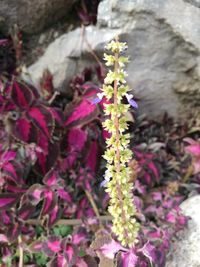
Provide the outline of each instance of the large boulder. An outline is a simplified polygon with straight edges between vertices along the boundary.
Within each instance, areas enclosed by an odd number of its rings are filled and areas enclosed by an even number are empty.
[[[17,24],[21,30],[27,33],[37,33],[58,20],[67,15],[72,5],[76,0],[16,0],[0,0],[0,25],[3,25],[4,30],[7,31],[15,24]]]
[[[166,111],[172,116],[177,117],[185,113],[185,109],[189,104],[199,106],[200,94],[200,9],[183,0],[105,0],[99,3],[98,14],[98,22],[96,27],[86,27],[85,32],[79,29],[62,36],[49,46],[41,59],[28,69],[34,81],[38,83],[44,69],[48,67],[54,76],[54,83],[57,88],[65,88],[66,82],[70,80],[71,76],[90,64],[94,62],[91,51],[91,47],[101,59],[105,43],[119,34],[121,40],[127,41],[129,48],[130,62],[127,69],[129,74],[128,81],[130,85],[134,90],[136,96],[140,99],[139,106],[140,112],[145,112],[152,116],[160,115]]]
[[[78,28],[70,32],[65,34],[58,38],[52,43],[48,46],[44,54],[41,58],[28,68],[29,75],[23,78],[33,83],[39,88],[40,80],[45,69],[48,69],[52,73],[54,86],[57,90],[65,91],[68,86],[67,86],[74,75],[75,75],[85,67],[91,65],[94,61],[92,56],[91,51],[95,50],[96,51],[103,50],[104,45],[108,42],[116,35],[120,33],[120,30],[99,29],[94,26],[90,26],[85,29],[84,34],[82,28]],[[29,79],[31,76],[31,80]]]
[[[187,2],[195,6],[200,8],[200,0],[184,0]]]
[[[200,203],[200,195],[191,197],[181,204],[181,208],[184,214],[190,217],[187,229],[179,235],[172,245],[170,254],[169,254],[167,263],[165,267],[200,267],[200,215],[199,211]]]

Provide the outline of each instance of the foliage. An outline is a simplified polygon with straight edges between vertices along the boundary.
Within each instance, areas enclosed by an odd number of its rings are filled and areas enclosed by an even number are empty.
[[[25,266],[62,266],[93,267],[98,266],[99,261],[109,260],[119,267],[150,266],[150,265],[164,267],[166,254],[169,250],[171,241],[178,231],[183,229],[187,223],[187,218],[181,214],[179,204],[190,194],[194,195],[200,192],[200,175],[198,171],[187,172],[191,165],[196,161],[188,155],[189,150],[185,151],[186,137],[197,139],[195,135],[190,134],[187,125],[182,124],[178,125],[165,115],[161,122],[138,117],[135,122],[130,128],[134,134],[130,146],[134,153],[136,159],[129,163],[129,168],[134,170],[130,180],[136,184],[133,190],[134,199],[137,209],[136,217],[141,226],[137,243],[133,249],[120,245],[111,233],[111,225],[108,220],[103,226],[101,222],[101,215],[107,215],[108,197],[100,186],[101,178],[105,168],[105,163],[99,160],[105,148],[104,138],[108,136],[107,132],[100,127],[103,117],[102,112],[104,100],[96,105],[91,104],[101,92],[99,85],[92,82],[92,76],[98,77],[102,81],[99,71],[87,69],[72,80],[71,87],[73,98],[69,101],[65,94],[55,95],[52,86],[52,78],[50,73],[46,71],[39,90],[19,79],[15,67],[15,58],[12,54],[12,60],[6,59],[4,66],[1,59],[0,106],[0,174],[0,214],[2,219],[0,223],[0,258],[1,266],[18,266],[21,249],[23,253]],[[7,49],[7,56],[11,55],[12,44],[10,40],[0,43],[1,54]],[[100,214],[98,218],[92,203],[95,202]],[[88,197],[88,193],[92,196],[93,202]],[[195,140],[195,152],[198,146]],[[189,145],[194,145],[190,138]],[[194,147],[190,147],[190,151],[194,151]]]

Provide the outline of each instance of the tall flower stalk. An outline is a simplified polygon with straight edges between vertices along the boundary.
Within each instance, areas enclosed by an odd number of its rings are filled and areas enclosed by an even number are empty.
[[[128,120],[126,115],[131,105],[132,106],[137,109],[137,103],[133,100],[133,96],[127,93],[130,91],[125,79],[127,75],[123,68],[128,61],[128,57],[122,56],[127,47],[126,43],[120,42],[117,39],[112,41],[105,47],[111,54],[104,54],[104,58],[106,62],[106,65],[113,68],[113,70],[109,70],[105,79],[102,91],[98,96],[100,101],[104,96],[109,102],[103,106],[105,106],[104,110],[106,117],[105,121],[103,123],[103,127],[110,133],[110,137],[106,141],[107,145],[107,149],[104,156],[107,162],[105,175],[105,179],[102,183],[110,197],[109,210],[113,218],[113,223],[112,230],[116,235],[121,243],[125,246],[132,247],[137,240],[137,236],[139,228],[139,224],[134,217],[136,210],[133,199],[132,191],[133,189],[133,185],[130,181],[131,170],[128,164],[132,157],[132,152],[128,147],[130,140],[130,134],[124,132],[128,129]],[[127,98],[128,104],[123,103],[123,98]]]

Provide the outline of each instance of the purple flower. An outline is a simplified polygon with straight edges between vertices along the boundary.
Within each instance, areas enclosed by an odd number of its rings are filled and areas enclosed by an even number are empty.
[[[99,103],[100,103],[104,96],[104,93],[98,93],[96,98],[95,98],[89,101],[93,104],[94,105],[95,105]]]
[[[111,177],[111,175],[108,170],[105,172],[104,178],[106,178],[100,183],[100,187],[105,187],[108,182],[110,181]]]
[[[100,187],[105,187],[108,182],[107,180],[103,180],[100,184]]]
[[[138,108],[138,104],[136,102],[133,98],[133,95],[131,94],[125,94],[126,98],[128,102],[132,107],[137,109]]]

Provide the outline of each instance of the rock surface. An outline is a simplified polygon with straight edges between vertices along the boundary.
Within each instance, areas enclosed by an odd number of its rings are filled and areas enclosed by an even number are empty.
[[[76,75],[79,69],[82,69],[89,64],[90,67],[93,58],[90,52],[91,49],[97,51],[100,47],[102,51],[104,44],[111,40],[116,34],[121,32],[117,30],[99,29],[93,26],[90,26],[85,29],[84,38],[83,37],[83,32],[81,28],[78,28],[75,30],[63,35],[59,38],[54,41],[46,50],[44,54],[36,63],[29,67],[28,72],[30,73],[32,81],[36,86],[39,86],[39,82],[42,76],[44,70],[48,68],[53,75],[54,79],[53,78],[54,87],[60,90],[65,90],[69,82],[74,75]],[[29,79],[28,77],[24,77],[25,79]],[[91,47],[88,45],[90,43]]]
[[[195,6],[200,8],[200,0],[183,0]]]
[[[57,22],[57,20],[62,18],[62,17],[66,16],[72,5],[76,0],[16,0],[0,0],[0,25],[4,25],[3,26],[7,32],[14,24],[18,24],[20,29],[27,33],[38,33],[50,24]]]
[[[182,203],[181,208],[184,214],[190,217],[192,219],[190,220],[189,221],[188,228],[180,235],[178,240],[175,241],[171,248],[171,252],[168,260],[165,267],[199,267],[200,265],[200,215],[199,211],[200,203],[200,195],[198,195],[188,199],[184,202]]]
[[[139,109],[142,114],[144,112],[153,117],[160,115],[166,111],[172,116],[177,117],[185,113],[185,108],[190,104],[194,106],[199,106],[200,98],[200,9],[183,0],[105,0],[100,3],[98,11],[98,23],[96,27],[90,27],[86,28],[84,38],[81,29],[77,29],[59,38],[49,46],[44,55],[39,61],[29,68],[30,73],[34,82],[38,83],[44,69],[48,66],[54,77],[54,83],[57,88],[64,88],[72,76],[89,64],[94,63],[88,44],[88,42],[98,55],[102,56],[104,44],[119,33],[121,40],[127,41],[129,48],[128,52],[131,60],[128,67],[128,72],[129,76],[128,80],[129,84],[134,90],[135,94],[142,101],[139,101]]]

